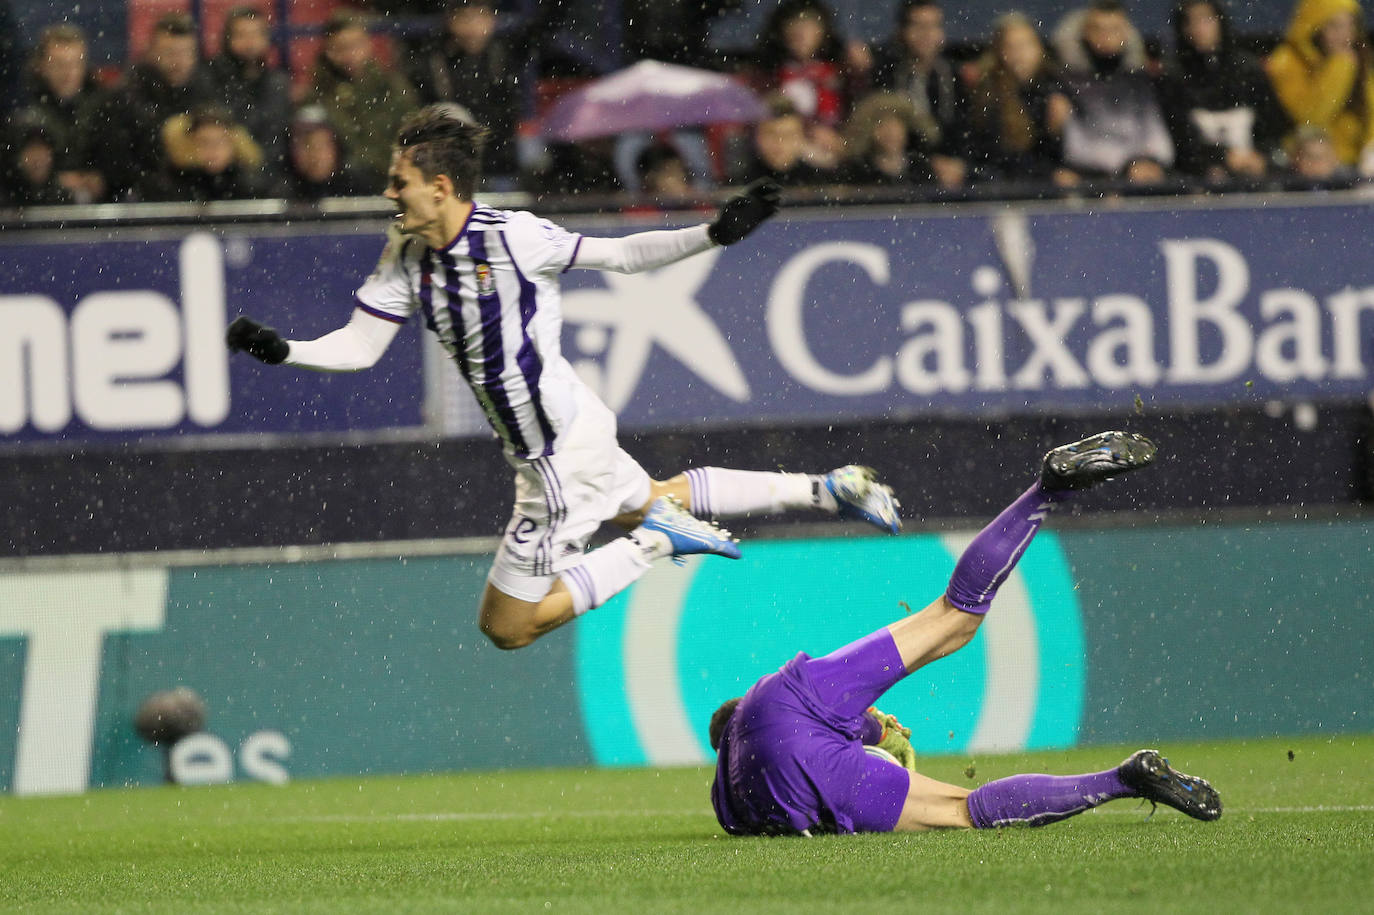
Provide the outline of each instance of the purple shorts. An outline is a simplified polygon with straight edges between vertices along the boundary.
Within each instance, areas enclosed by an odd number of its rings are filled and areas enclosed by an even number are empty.
[[[910,776],[906,768],[866,754],[862,740],[868,718],[863,711],[902,675],[886,667],[871,671],[857,665],[836,670],[836,654],[813,660],[802,652],[776,673],[760,679],[742,699],[722,737],[712,798],[720,823],[731,834],[779,834],[809,832],[890,832],[896,825],[909,790]]]

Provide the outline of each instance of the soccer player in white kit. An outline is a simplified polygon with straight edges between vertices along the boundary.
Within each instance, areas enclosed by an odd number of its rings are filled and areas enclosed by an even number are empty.
[[[560,273],[575,267],[630,273],[651,270],[746,236],[778,209],[778,187],[760,182],[728,201],[711,224],[607,239],[582,236],[524,211],[500,211],[474,201],[485,131],[454,106],[439,103],[413,114],[399,130],[385,193],[398,207],[397,219],[375,270],[360,287],[347,325],[313,341],[290,340],[246,316],[235,319],[226,333],[230,350],[246,352],[264,362],[330,372],[360,370],[374,366],[402,324],[417,313],[457,364],[501,442],[516,476],[515,507],[480,601],[480,628],[499,648],[520,648],[608,599],[646,574],[654,560],[702,552],[738,558],[741,552],[727,533],[691,513],[719,518],[812,508],[861,520],[893,533],[900,529],[896,499],[868,468],[847,466],[823,475],[695,468],[664,481],[655,481],[616,441],[616,417],[581,381],[561,353]],[[588,540],[606,520],[630,529],[626,535],[587,553]]]

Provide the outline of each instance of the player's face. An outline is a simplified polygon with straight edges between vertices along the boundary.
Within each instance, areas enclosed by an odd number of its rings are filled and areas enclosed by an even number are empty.
[[[442,195],[436,188],[434,182],[426,181],[422,172],[414,166],[408,153],[394,151],[392,159],[385,196],[394,202],[398,210],[396,218],[401,231],[410,234],[425,234],[427,230],[437,227],[439,220],[439,207]]]

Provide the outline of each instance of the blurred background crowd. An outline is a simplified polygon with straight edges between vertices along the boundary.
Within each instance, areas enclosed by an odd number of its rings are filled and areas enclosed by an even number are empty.
[[[130,4],[126,63],[93,63],[93,35],[70,18],[42,26],[29,48],[16,43],[12,8],[0,6],[0,112],[5,120],[0,202],[14,208],[71,203],[284,198],[302,202],[380,193],[396,126],[416,106],[455,101],[492,130],[484,188],[557,195],[620,195],[627,207],[689,201],[762,175],[823,200],[1020,198],[1090,192],[1181,193],[1345,187],[1374,175],[1374,57],[1359,0],[1297,0],[1281,34],[1239,30],[1223,0],[1184,0],[1172,6],[1167,33],[1144,35],[1120,0],[1093,0],[1053,21],[1013,11],[986,22],[978,40],[951,42],[946,31],[947,6],[933,0],[890,0],[890,33],[877,41],[854,38],[826,0],[766,0],[752,41],[727,48],[710,39],[715,20],[738,13],[747,0],[608,0],[604,3],[380,0],[356,6],[310,1],[306,18],[287,0],[241,5]],[[602,37],[596,55],[575,40],[579,17]]]

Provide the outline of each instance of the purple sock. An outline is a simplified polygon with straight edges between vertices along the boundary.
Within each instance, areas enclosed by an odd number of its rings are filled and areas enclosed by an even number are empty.
[[[1065,491],[1047,492],[1037,483],[1004,510],[976,536],[958,559],[945,595],[955,607],[966,612],[981,615],[986,613],[998,589],[1010,574],[1052,508],[1067,495]]]
[[[890,631],[882,628],[822,657],[806,661],[806,670],[819,699],[841,716],[854,717],[861,714],[906,675],[906,670]]]
[[[1135,796],[1135,792],[1124,784],[1115,768],[1103,772],[1065,776],[1038,774],[1017,775],[987,783],[972,792],[967,799],[969,813],[976,828],[984,829],[1008,826],[1042,826],[1068,818],[1113,799]]]

